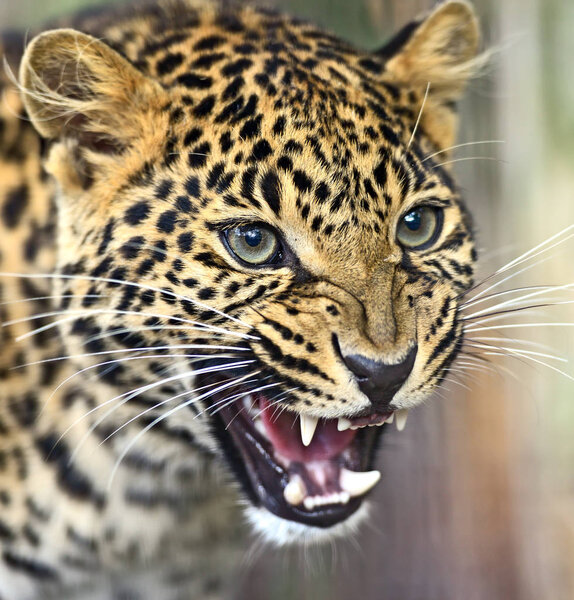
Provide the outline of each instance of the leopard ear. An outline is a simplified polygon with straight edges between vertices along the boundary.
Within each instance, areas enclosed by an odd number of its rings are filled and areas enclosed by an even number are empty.
[[[424,92],[428,86],[428,104],[423,114],[423,125],[436,143],[443,147],[451,144],[456,132],[456,116],[453,111],[453,105],[460,97],[469,79],[475,75],[484,62],[484,55],[477,56],[480,38],[480,33],[477,18],[472,5],[464,0],[449,0],[441,4],[423,18],[407,25],[388,43],[377,53],[386,60],[386,71],[399,83]]]
[[[24,102],[29,116],[39,133],[46,138],[57,139],[69,138],[77,140],[80,148],[102,153],[118,153],[140,135],[152,106],[157,105],[162,89],[157,83],[146,77],[124,58],[103,42],[95,38],[71,29],[62,29],[45,32],[34,39],[27,48],[20,65],[20,81]]]

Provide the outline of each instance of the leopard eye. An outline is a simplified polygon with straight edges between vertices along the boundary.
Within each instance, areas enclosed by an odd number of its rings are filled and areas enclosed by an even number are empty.
[[[404,247],[411,250],[421,250],[430,247],[437,239],[441,232],[443,219],[443,212],[441,208],[430,206],[421,206],[412,210],[402,217],[397,229],[397,241]]]
[[[258,224],[248,224],[229,229],[224,232],[224,236],[227,243],[228,250],[237,258],[241,261],[251,265],[259,266],[276,263],[280,257],[280,246],[277,234],[271,228]]]

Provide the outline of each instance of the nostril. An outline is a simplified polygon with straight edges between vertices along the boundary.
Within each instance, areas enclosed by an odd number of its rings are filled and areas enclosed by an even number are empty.
[[[414,345],[401,362],[394,364],[388,364],[368,358],[359,354],[345,355],[341,352],[338,342],[335,337],[334,342],[335,346],[347,367],[355,376],[360,389],[369,399],[377,410],[386,410],[393,397],[409,376],[413,368],[417,353],[417,345]]]

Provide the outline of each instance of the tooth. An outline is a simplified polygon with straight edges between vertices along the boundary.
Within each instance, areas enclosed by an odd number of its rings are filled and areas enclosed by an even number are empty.
[[[308,510],[312,510],[316,505],[316,501],[315,497],[306,497],[304,500],[304,507]]]
[[[295,475],[290,478],[288,485],[284,489],[283,494],[285,499],[290,505],[295,506],[300,505],[304,501],[306,493],[305,485],[302,479],[299,475]]]
[[[355,472],[342,468],[340,474],[339,483],[343,491],[348,493],[350,497],[356,497],[364,494],[375,486],[381,476],[380,472],[375,470],[367,472]]]
[[[254,425],[258,432],[264,436],[265,437],[267,437],[267,435],[264,424],[260,418],[258,418],[253,421]]]
[[[404,410],[400,410],[396,411],[396,426],[398,431],[403,431],[405,427],[407,419],[408,413],[408,409],[402,409]]]
[[[350,428],[351,428],[351,423],[352,422],[347,419],[343,418],[339,418],[338,420],[337,427],[338,431],[342,432]]]
[[[339,493],[339,502],[342,504],[346,504],[348,503],[350,499],[350,495],[348,492],[344,491]]]
[[[300,414],[301,439],[304,446],[309,446],[312,440],[319,420],[315,417]]]

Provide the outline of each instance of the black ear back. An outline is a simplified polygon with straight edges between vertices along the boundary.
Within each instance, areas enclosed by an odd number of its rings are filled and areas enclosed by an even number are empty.
[[[374,53],[386,60],[392,57],[401,51],[411,38],[420,25],[422,20],[416,20],[410,22],[401,29],[387,42],[379,49]]]
[[[480,36],[476,15],[471,4],[465,0],[446,0],[423,17],[407,24],[384,46],[375,53],[385,60],[385,74],[397,85],[412,90],[421,100],[416,112],[420,111],[424,96],[425,108],[421,113],[421,127],[438,147],[445,148],[452,146],[456,134],[457,120],[453,107],[461,96],[469,79],[475,75],[484,62],[484,55],[477,55]]]

